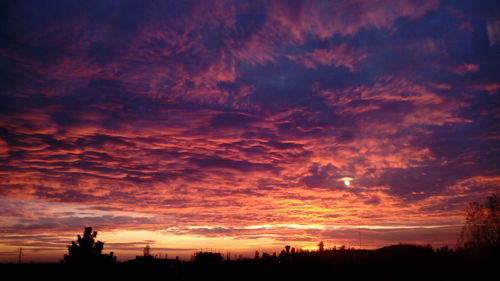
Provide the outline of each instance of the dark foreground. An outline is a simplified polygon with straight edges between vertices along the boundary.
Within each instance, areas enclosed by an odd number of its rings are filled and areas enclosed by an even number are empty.
[[[105,265],[101,264],[72,265],[60,263],[46,264],[39,263],[25,264],[0,264],[0,270],[4,280],[168,280],[494,280],[498,278],[500,262],[499,248],[475,249],[452,251],[442,249],[435,251],[430,248],[404,245],[398,245],[375,250],[343,250],[315,252],[305,252],[262,257],[258,259],[248,259],[224,261],[217,254],[205,253],[189,263],[175,260],[141,259]]]

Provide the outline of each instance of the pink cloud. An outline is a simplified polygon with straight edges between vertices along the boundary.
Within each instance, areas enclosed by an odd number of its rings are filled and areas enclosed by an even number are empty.
[[[317,69],[319,65],[329,66],[344,67],[348,68],[351,71],[355,71],[356,65],[367,57],[367,54],[360,49],[349,47],[344,43],[337,46],[334,46],[328,49],[317,49],[311,52],[301,55],[288,55],[288,58],[295,62],[303,64],[306,68]]]
[[[459,75],[463,75],[469,72],[476,72],[480,70],[480,66],[476,64],[467,63],[463,64],[450,67],[449,70],[449,71]]]
[[[461,23],[459,27],[460,30],[468,31],[469,32],[473,32],[474,30],[474,28],[472,24],[468,21],[467,20],[464,14],[460,11],[452,6],[447,6],[448,11],[455,17],[461,21]]]
[[[473,85],[472,84],[472,88],[479,90],[482,90],[490,92],[494,92],[500,89],[500,83],[496,82],[492,82],[494,83],[484,83]]]
[[[325,2],[319,5],[314,2],[298,2],[293,5],[287,5],[287,1],[273,1],[274,7],[270,15],[276,23],[286,27],[296,40],[303,41],[305,35],[310,34],[317,36],[322,39],[330,37],[336,34],[345,35],[351,35],[356,33],[362,29],[374,28],[379,29],[395,29],[394,21],[399,18],[406,17],[414,20],[420,18],[428,12],[437,9],[439,2],[434,0],[426,1],[422,3],[418,3],[411,1],[392,1],[392,0],[372,2],[360,1]]]
[[[397,101],[408,102],[421,105],[440,104],[444,102],[444,100],[441,96],[429,89],[424,85],[417,84],[405,79],[401,79],[394,77],[379,78],[375,85],[363,85],[352,87],[342,90],[337,90],[333,91],[329,90],[324,90],[320,91],[320,94],[325,97],[330,105],[335,106],[345,106],[355,100],[361,100],[385,102]],[[344,107],[347,109],[350,107]]]

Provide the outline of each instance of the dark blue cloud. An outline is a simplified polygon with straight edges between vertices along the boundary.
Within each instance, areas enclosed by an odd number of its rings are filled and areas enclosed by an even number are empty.
[[[240,113],[223,113],[215,116],[212,120],[211,124],[215,129],[222,128],[243,128],[251,126],[251,124],[256,122],[259,120],[252,116],[247,115]]]

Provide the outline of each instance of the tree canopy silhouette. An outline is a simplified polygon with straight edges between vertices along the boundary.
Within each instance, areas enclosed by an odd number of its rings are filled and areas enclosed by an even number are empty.
[[[491,195],[493,196],[488,196],[484,202],[474,202],[470,203],[467,210],[466,221],[463,227],[458,243],[460,247],[469,248],[481,247],[500,246],[500,200],[496,194]]]
[[[318,245],[318,249],[320,252],[324,251],[324,245],[323,241],[320,241]]]
[[[64,256],[64,262],[73,264],[90,263],[111,263],[116,262],[116,258],[111,251],[109,255],[107,254],[103,254],[102,251],[104,247],[104,243],[100,241],[94,241],[97,235],[96,231],[92,232],[92,227],[84,227],[83,237],[77,234],[77,241],[72,241],[70,246],[68,244],[68,254]]]

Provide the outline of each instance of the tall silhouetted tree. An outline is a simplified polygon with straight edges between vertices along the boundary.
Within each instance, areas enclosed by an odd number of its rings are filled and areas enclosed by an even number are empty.
[[[324,244],[322,240],[320,243],[319,241],[318,248],[318,249],[320,252],[324,251]]]
[[[474,202],[470,203],[467,212],[465,224],[462,229],[461,235],[459,239],[459,246],[467,248],[476,247],[486,247],[496,245],[496,246],[500,245],[500,200],[496,194],[491,195],[493,196],[488,196],[485,202]]]
[[[77,235],[77,241],[72,241],[70,246],[68,244],[68,254],[63,256],[66,263],[78,264],[83,263],[111,263],[116,261],[116,258],[111,251],[109,255],[105,254],[102,254],[104,243],[100,241],[94,241],[97,235],[96,231],[92,232],[92,227],[85,227],[84,231],[83,236]]]
[[[148,243],[145,248],[143,250],[144,257],[149,257],[151,255],[150,252],[150,247]]]

